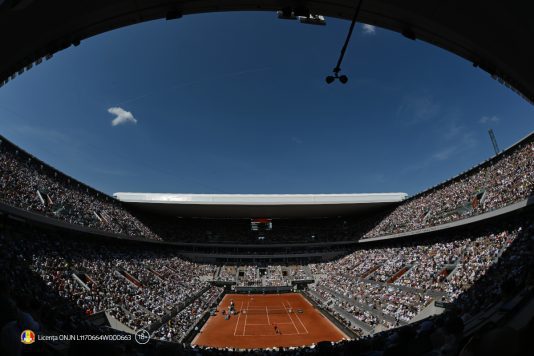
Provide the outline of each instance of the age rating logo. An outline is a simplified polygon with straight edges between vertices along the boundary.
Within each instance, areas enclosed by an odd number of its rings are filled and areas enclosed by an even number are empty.
[[[24,330],[21,334],[21,341],[22,343],[27,345],[32,344],[35,342],[35,333],[31,330]]]
[[[150,334],[147,330],[141,329],[135,334],[135,341],[139,344],[145,344],[149,342],[150,338]]]

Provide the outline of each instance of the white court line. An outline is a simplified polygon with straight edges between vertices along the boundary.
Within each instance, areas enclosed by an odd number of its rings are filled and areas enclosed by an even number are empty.
[[[309,334],[309,332],[301,320],[297,312],[296,315],[300,323],[304,328],[305,329],[307,334]],[[290,302],[288,300],[288,304],[291,309],[294,309],[291,306]]]
[[[284,308],[285,309],[286,309],[287,314],[289,317],[295,329],[296,332],[297,330],[297,334],[300,335],[300,333],[293,320],[285,305],[285,303],[282,303]],[[286,335],[288,334],[283,334]]]
[[[270,322],[269,313],[267,307],[267,306],[265,307],[267,319],[269,325],[271,324]]]
[[[244,325],[243,332],[242,336],[245,336],[247,323],[248,317],[248,311],[245,315],[245,321]],[[247,303],[247,310],[248,310],[250,302],[250,298]],[[240,310],[239,314],[241,314],[242,310]]]
[[[239,311],[238,317],[234,331],[234,336],[236,336],[236,334],[237,326],[238,326],[241,313],[241,312],[243,305],[244,302],[242,301],[240,312]]]

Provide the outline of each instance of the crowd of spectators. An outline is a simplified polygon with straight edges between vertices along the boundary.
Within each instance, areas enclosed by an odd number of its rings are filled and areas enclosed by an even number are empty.
[[[238,286],[274,287],[277,286],[291,286],[291,281],[306,280],[313,278],[306,271],[304,265],[258,264],[245,264],[241,265],[225,265],[221,266],[219,273],[215,276],[215,280],[223,282],[234,282]]]
[[[125,235],[155,239],[161,239],[135,217],[116,200],[92,189],[68,177],[21,150],[4,139],[0,137],[0,201],[12,206],[63,220],[69,223]]]
[[[387,214],[378,216],[375,220],[375,226],[364,234],[363,238],[374,237],[415,230],[446,223],[479,214],[509,205],[526,198],[534,192],[534,134],[531,134],[528,138],[488,162],[482,164],[463,174],[440,185],[419,194],[407,200]]]
[[[300,265],[294,265],[290,267],[290,275],[293,280],[308,280],[312,278],[312,277],[308,272],[304,266]]]
[[[497,300],[501,292],[500,285],[505,281],[521,275],[532,267],[532,262],[529,258],[533,252],[534,238],[534,224],[526,218],[506,228],[495,227],[483,232],[467,233],[463,235],[442,237],[434,242],[413,242],[387,248],[361,249],[335,261],[310,265],[311,270],[317,277],[316,283],[310,288],[319,296],[317,302],[332,301],[333,305],[344,309],[372,327],[379,323],[386,328],[409,322],[428,305],[434,300],[461,304],[464,312],[473,314],[491,301]],[[371,319],[363,320],[359,316],[367,311],[379,318],[375,321]],[[488,285],[484,288],[480,288],[481,279]],[[483,278],[487,273],[491,273],[491,278]],[[491,268],[499,264],[501,269]]]
[[[238,268],[240,272],[236,284],[239,286],[255,286],[259,287],[274,286],[283,286],[290,285],[290,281],[282,272],[282,266],[278,265],[243,265]]]
[[[367,310],[363,310],[348,302],[339,298],[331,291],[313,286],[309,289],[313,292],[308,295],[324,309],[332,315],[339,321],[351,330],[357,337],[361,337],[364,335],[364,331],[361,326],[353,322],[340,313],[340,309],[346,311],[360,321],[366,324],[370,327],[376,326],[379,322],[378,318]]]
[[[235,281],[236,279],[237,270],[235,266],[231,265],[222,265],[220,269],[219,275],[217,277],[218,280],[223,281]]]
[[[438,186],[421,193],[403,202],[390,211],[363,219],[356,218],[306,219],[283,219],[273,220],[273,230],[260,232],[263,239],[258,240],[258,232],[251,230],[250,221],[245,219],[174,219],[131,211],[117,200],[84,185],[59,172],[0,137],[0,201],[12,206],[62,220],[69,223],[139,238],[188,242],[214,242],[266,244],[280,242],[326,242],[354,240],[416,230],[457,220],[503,207],[514,203],[531,195],[534,188],[534,133],[528,138],[494,158]]]
[[[373,315],[372,322],[357,317],[371,326],[376,326],[379,322],[386,328],[396,326],[399,321],[408,322],[433,300],[431,297],[421,292],[415,291],[408,291],[396,288],[392,286],[369,283],[364,280],[355,282],[346,288],[347,282],[342,278],[325,279],[318,283],[320,287],[326,287],[327,290],[335,292],[347,299],[357,303],[349,303],[338,298],[339,302],[350,308],[347,310],[356,315]],[[383,315],[392,317],[385,319]],[[319,288],[314,285],[314,289]]]
[[[317,274],[326,274],[327,278],[320,279],[316,284],[400,321],[408,322],[432,300],[426,291],[443,292],[443,301],[454,301],[477,281],[524,230],[522,226],[515,229],[430,244],[407,244],[403,246],[368,250],[359,250],[339,260],[323,264],[311,264],[311,270]],[[213,278],[216,269],[198,265],[178,258],[156,259],[144,255],[134,257],[116,252],[112,255],[98,251],[94,256],[84,249],[84,257],[79,256],[80,246],[62,248],[71,258],[58,257],[57,244],[42,250],[42,254],[32,256],[31,266],[42,277],[46,284],[57,289],[60,296],[76,300],[77,305],[89,314],[107,309],[114,317],[134,330],[148,326],[172,312],[174,306],[204,286],[194,275],[200,272]],[[300,278],[305,277],[304,267],[273,265],[245,265],[238,268],[241,273],[237,283],[243,285],[272,286],[289,285],[294,273],[299,273]],[[351,314],[373,326],[377,324],[367,311],[342,300],[337,302],[337,306],[346,307]],[[73,278],[74,274],[87,277],[90,290],[86,290]],[[234,271],[223,278],[229,280],[236,275],[234,266],[223,266],[220,271]],[[390,320],[384,319],[381,323],[390,327]],[[198,288],[189,289],[196,279]],[[97,286],[106,286],[105,291],[100,290]],[[411,291],[400,287],[416,288]]]
[[[250,286],[261,285],[261,280],[259,276],[259,271],[257,265],[244,265],[239,267],[238,271],[237,286]]]
[[[7,238],[2,236],[2,249],[8,259],[17,258],[18,262],[40,277],[47,287],[54,291],[61,297],[71,302],[88,315],[105,311],[134,331],[140,328],[149,328],[152,324],[160,321],[183,303],[189,297],[199,292],[209,284],[200,277],[212,277],[215,266],[199,264],[166,254],[137,250],[110,249],[103,245],[88,245],[82,242],[52,240],[38,236],[32,236],[31,240]]]
[[[154,337],[160,340],[172,342],[179,342],[186,334],[197,323],[204,313],[209,312],[209,309],[216,306],[216,301],[222,292],[223,288],[212,286],[210,288],[179,312],[176,316],[169,320],[153,333],[153,337]]]
[[[0,286],[9,290],[18,303],[6,302],[6,319],[23,316],[29,324],[41,322],[63,329],[68,325],[78,328],[86,322],[75,310],[82,311],[87,317],[104,311],[133,331],[143,328],[154,330],[154,336],[165,341],[179,341],[208,309],[221,290],[208,284],[209,279],[235,280],[238,285],[278,286],[291,284],[291,280],[308,278],[305,266],[253,265],[217,269],[214,265],[193,263],[164,250],[114,246],[51,237],[41,231],[20,230],[0,233],[0,267],[4,272]],[[359,249],[335,261],[308,266],[318,279],[311,288],[318,302],[360,336],[364,335],[362,328],[344,318],[343,310],[373,330],[390,329],[410,322],[434,300],[456,303],[464,320],[500,299],[505,292],[520,281],[532,267],[532,251],[534,227],[527,218],[500,228],[492,228],[424,241],[405,242],[387,247]],[[278,235],[283,240],[315,241],[365,237],[372,237],[415,230],[460,219],[506,206],[530,196],[534,187],[534,144],[532,136],[510,150],[458,177],[408,200],[377,220],[370,229],[336,221],[331,225],[306,230],[294,229],[289,222]],[[87,227],[135,237],[162,239],[150,225],[130,212],[115,200],[63,175],[7,142],[0,139],[0,200],[9,205]],[[240,236],[233,228],[216,230],[204,232],[208,241],[225,241],[228,230],[233,238]],[[183,224],[183,234],[195,238],[195,230]],[[33,310],[37,316],[29,315],[27,310]],[[248,231],[241,236],[251,236]]]
[[[283,286],[290,285],[289,279],[284,276],[281,265],[268,265],[266,268],[265,273],[262,277],[262,281],[263,285],[268,286]]]
[[[78,327],[88,324],[83,314],[87,317],[105,310],[133,331],[144,328],[152,331],[154,337],[164,341],[179,341],[192,329],[221,293],[221,289],[208,284],[217,274],[218,267],[190,262],[175,256],[170,250],[113,245],[50,235],[37,231],[7,230],[0,234],[0,267],[4,272],[2,285],[12,285],[20,305],[40,310],[31,314],[36,324],[45,323],[65,331],[67,324]],[[528,271],[532,271],[532,262],[534,224],[527,219],[508,223],[506,227],[489,227],[485,230],[457,236],[437,237],[434,241],[406,242],[389,247],[377,247],[358,250],[336,261],[309,265],[310,270],[319,277],[311,290],[318,296],[317,302],[352,329],[358,337],[366,338],[361,322],[375,331],[394,328],[409,322],[434,299],[454,303],[460,307],[460,315],[464,321],[500,298],[511,288],[509,284],[518,285]],[[253,265],[245,275],[255,280],[262,269],[275,276],[290,277],[293,271],[306,271],[308,267],[288,265]],[[358,320],[359,324],[345,318],[347,312]]]

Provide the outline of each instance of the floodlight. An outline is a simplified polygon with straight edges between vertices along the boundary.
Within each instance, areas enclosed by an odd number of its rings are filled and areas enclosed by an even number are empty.
[[[342,84],[346,84],[348,81],[348,77],[345,75],[338,76],[341,70],[341,65],[353,31],[356,24],[356,20],[360,11],[363,0],[359,0],[354,13],[345,41],[342,48],[336,65],[333,70],[334,76],[330,76],[326,78],[328,84],[332,83],[335,79],[339,79]],[[313,14],[309,16],[314,16]],[[316,16],[323,17],[318,15]]]
[[[315,25],[322,25],[322,26],[326,25],[326,22],[324,16],[320,15],[315,15],[311,14],[308,16],[299,16],[298,18],[300,22],[301,23]]]

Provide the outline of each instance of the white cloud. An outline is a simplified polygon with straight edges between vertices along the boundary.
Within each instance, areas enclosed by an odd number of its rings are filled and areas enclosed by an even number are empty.
[[[492,123],[496,123],[500,121],[500,119],[496,116],[484,116],[480,118],[479,123],[483,124]]]
[[[134,124],[135,124],[137,123],[137,119],[135,119],[132,113],[128,111],[126,111],[120,107],[112,107],[108,109],[108,112],[116,116],[111,122],[112,126],[115,126],[123,124],[130,122]]]
[[[376,33],[376,27],[372,25],[367,24],[363,24],[362,29],[362,30],[364,34],[372,35]]]

